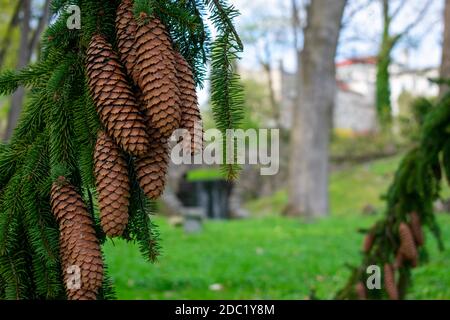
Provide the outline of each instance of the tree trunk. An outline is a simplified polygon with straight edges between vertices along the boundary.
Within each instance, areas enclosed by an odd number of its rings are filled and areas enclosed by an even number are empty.
[[[21,69],[27,65],[30,54],[29,37],[30,31],[31,9],[31,0],[23,0],[22,3],[21,28],[20,29],[20,41],[19,54],[17,66],[17,69]],[[19,87],[17,91],[12,95],[11,100],[10,110],[8,114],[8,121],[6,130],[4,136],[4,140],[9,140],[12,134],[17,122],[20,115],[25,94],[25,90],[23,87]]]
[[[335,68],[335,58],[342,18],[346,0],[313,0],[308,9],[308,22],[304,35],[305,39],[303,51],[301,55],[301,84],[299,97],[294,115],[294,124],[291,134],[291,144],[289,194],[289,203],[285,213],[289,215],[312,217],[326,216],[329,211],[328,186],[329,164],[329,142],[332,123],[332,114],[336,91]]]
[[[43,3],[42,13],[39,19],[36,27],[30,40],[28,56],[28,62],[32,59],[32,55],[38,48],[38,46],[40,42],[41,35],[44,30],[46,25],[49,23],[50,13],[50,0],[46,0],[44,4]]]
[[[12,17],[10,22],[6,30],[5,37],[4,37],[0,47],[0,70],[2,67],[8,50],[11,44],[12,37],[14,28],[16,27],[19,21],[19,15],[23,0],[17,2],[15,9],[14,9]]]
[[[267,77],[269,93],[269,98],[272,112],[272,116],[275,124],[276,129],[281,127],[280,114],[280,109],[275,97],[274,83],[273,79],[272,70],[272,65],[270,61],[267,62],[262,64]]]
[[[441,79],[450,79],[450,0],[446,0],[445,5],[444,19],[445,25],[444,33],[443,50],[441,67],[440,74]],[[447,93],[449,89],[448,85],[441,85],[440,90],[440,97]]]

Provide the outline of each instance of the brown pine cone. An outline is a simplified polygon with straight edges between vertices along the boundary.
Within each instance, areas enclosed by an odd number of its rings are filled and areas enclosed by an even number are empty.
[[[91,93],[101,120],[107,130],[108,135],[112,137],[122,149],[132,155],[137,156],[145,154],[148,150],[149,138],[146,130],[145,121],[139,111],[134,95],[130,86],[127,81],[118,57],[104,37],[100,35],[94,35],[89,45],[87,52],[87,71],[89,79],[89,85]]]
[[[177,72],[178,86],[180,94],[181,128],[187,129],[190,135],[190,139],[187,139],[187,145],[184,147],[189,147],[193,155],[201,151],[203,147],[203,134],[202,121],[198,105],[195,82],[192,71],[190,66],[184,58],[179,52],[174,52],[176,70]]]
[[[423,246],[425,242],[425,240],[421,222],[421,218],[417,212],[412,212],[411,215],[410,225],[411,229],[413,235],[417,245],[419,246]]]
[[[63,177],[59,177],[57,181],[53,183],[51,191],[51,201],[52,211],[56,218],[59,224],[60,234],[60,251],[62,266],[63,276],[68,298],[72,300],[94,300],[102,286],[103,274],[103,261],[100,246],[94,229],[92,220],[80,196],[72,185]],[[68,272],[73,267],[77,268],[80,272],[79,287],[71,287],[71,280],[78,275]]]
[[[369,253],[372,248],[375,239],[375,235],[372,231],[368,233],[367,234],[364,239],[363,248],[363,252],[365,253]]]
[[[160,197],[164,190],[169,159],[168,152],[168,145],[164,142],[155,142],[150,148],[149,153],[143,157],[139,157],[135,159],[135,168],[138,181],[145,194],[151,199],[156,199]]]
[[[161,139],[168,139],[174,131],[179,128],[181,119],[179,93],[173,57],[173,51],[170,38],[164,25],[157,19],[153,18],[148,24],[138,25],[136,36],[136,52],[137,56],[135,67],[139,71],[139,75],[137,79],[133,79],[139,86],[143,94],[143,99],[145,103],[145,113],[149,122],[147,125],[149,128],[156,129]]]
[[[398,250],[397,254],[396,254],[394,266],[395,269],[399,269],[403,267],[403,263],[404,259],[403,255],[402,250]]]
[[[367,293],[365,285],[364,286],[363,282],[358,282],[355,286],[355,291],[357,296],[359,300],[367,300]]]
[[[399,227],[400,246],[400,250],[405,260],[409,261],[414,268],[417,264],[418,254],[413,235],[407,223],[402,222]]]
[[[116,21],[116,29],[118,50],[119,50],[121,61],[126,68],[127,72],[132,79],[137,80],[139,75],[139,70],[135,67],[137,58],[135,42],[135,38],[137,31],[137,23],[133,15],[133,0],[122,0],[117,10]]]
[[[126,161],[120,149],[111,138],[101,131],[98,135],[94,155],[95,168],[94,168],[100,213],[100,219],[102,227],[107,236],[113,237],[121,236],[127,225],[128,221],[128,211],[130,192],[130,185]]]
[[[384,281],[385,289],[387,293],[390,300],[398,300],[399,298],[398,288],[397,287],[395,277],[395,272],[393,268],[390,264],[385,264],[384,267]]]

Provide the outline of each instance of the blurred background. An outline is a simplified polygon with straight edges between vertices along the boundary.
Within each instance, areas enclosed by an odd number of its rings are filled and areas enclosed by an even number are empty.
[[[280,170],[276,176],[261,176],[259,165],[243,165],[239,180],[232,182],[226,181],[218,167],[201,165],[171,165],[167,190],[158,204],[154,220],[159,229],[162,253],[156,265],[145,262],[134,245],[115,240],[108,242],[104,248],[110,273],[116,285],[118,298],[127,299],[310,299],[314,298],[331,299],[344,284],[350,273],[349,265],[359,264],[363,235],[357,231],[369,227],[384,213],[383,196],[392,180],[403,154],[418,141],[421,124],[433,101],[449,89],[430,80],[450,77],[450,0],[230,0],[241,12],[236,25],[246,48],[237,67],[245,92],[244,129],[280,128]],[[0,0],[0,70],[20,68],[38,59],[41,33],[52,19],[49,13],[49,0]],[[433,240],[429,235],[430,262],[414,271],[414,284],[408,299],[450,299],[450,293],[450,251],[439,252]],[[5,141],[10,138],[27,93],[21,88],[11,97],[0,97],[0,133]],[[450,189],[443,185],[443,196],[435,205],[445,241],[450,244]],[[209,102],[208,82],[198,91],[205,128],[214,128]]]

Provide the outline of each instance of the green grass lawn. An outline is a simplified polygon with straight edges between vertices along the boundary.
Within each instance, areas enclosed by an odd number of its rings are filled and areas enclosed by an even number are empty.
[[[394,177],[395,171],[402,157],[398,156],[393,158],[376,161],[346,169],[337,171],[331,175],[330,182],[330,199],[333,216],[359,215],[365,206],[370,205],[382,212],[384,204],[381,197],[387,190]],[[273,215],[273,213],[281,212],[286,204],[287,200],[287,191],[281,190],[271,197],[256,200],[247,204],[247,208],[252,212],[258,215]]]
[[[339,288],[343,286],[350,272],[345,263],[358,264],[360,260],[360,251],[362,236],[356,230],[370,226],[377,217],[367,217],[360,214],[361,208],[369,203],[381,209],[383,205],[378,196],[387,187],[398,162],[398,157],[336,173],[332,176],[331,190],[333,217],[307,224],[295,219],[284,218],[274,215],[283,204],[284,192],[279,193],[270,199],[263,199],[249,204],[249,208],[259,213],[268,206],[272,214],[261,214],[257,217],[236,221],[207,221],[201,234],[185,235],[182,229],[169,225],[164,218],[156,218],[162,240],[163,253],[156,264],[147,263],[142,259],[136,246],[120,241],[110,242],[104,247],[110,272],[115,284],[118,298],[123,299],[306,299],[313,289],[319,298],[331,299]],[[450,264],[450,251],[439,253],[432,238],[428,234],[428,246],[430,250],[430,262],[414,271],[414,284],[409,299],[450,299],[450,274],[447,269]],[[450,244],[450,215],[439,215],[446,244]]]

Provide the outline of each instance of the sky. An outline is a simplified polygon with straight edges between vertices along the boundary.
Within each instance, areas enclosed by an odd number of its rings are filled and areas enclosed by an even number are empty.
[[[267,36],[264,32],[258,35],[266,35],[271,44],[271,58],[272,62],[282,61],[287,70],[293,71],[296,67],[294,50],[288,46],[277,42],[292,43],[292,33],[290,25],[291,0],[229,0],[242,13],[236,22],[238,30],[243,35],[245,41],[248,30],[255,26],[260,26],[262,30],[272,27],[281,30],[276,34]],[[380,0],[349,0],[344,16],[345,26],[342,30],[336,60],[341,60],[352,57],[365,56],[373,56],[377,54],[382,26]],[[393,52],[394,60],[405,64],[412,68],[421,68],[440,65],[441,56],[441,47],[443,28],[443,12],[444,0],[430,0],[431,4],[425,16],[399,44]],[[406,0],[406,4],[393,21],[392,32],[399,32],[414,21],[423,7],[427,0]],[[257,56],[262,51],[262,44],[249,42],[242,56],[241,65],[246,68],[258,68],[258,62]],[[357,10],[357,14],[352,15],[352,19],[348,19],[349,14],[367,2],[369,4],[362,9]],[[392,0],[392,12],[402,0]]]

